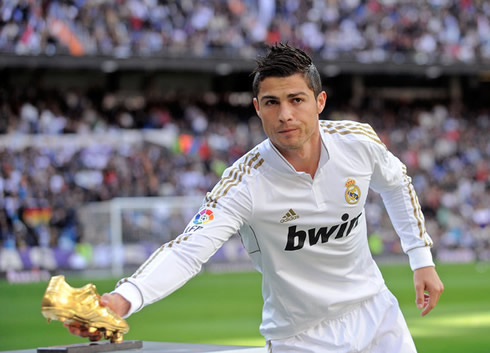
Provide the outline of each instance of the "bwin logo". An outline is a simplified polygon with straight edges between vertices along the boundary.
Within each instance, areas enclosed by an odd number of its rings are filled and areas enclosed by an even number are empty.
[[[302,249],[308,234],[308,238],[310,246],[314,245],[321,239],[321,243],[325,243],[328,242],[332,235],[336,232],[334,239],[337,239],[348,236],[351,232],[358,224],[358,219],[362,216],[362,212],[357,216],[349,221],[348,222],[349,216],[347,213],[343,214],[341,218],[344,223],[339,224],[328,227],[322,227],[317,230],[314,228],[308,229],[308,231],[300,230],[296,230],[297,226],[290,226],[288,229],[288,234],[287,243],[285,249],[287,251],[293,251]]]

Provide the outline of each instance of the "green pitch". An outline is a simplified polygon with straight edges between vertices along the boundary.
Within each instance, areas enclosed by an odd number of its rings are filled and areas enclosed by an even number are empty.
[[[191,280],[187,285],[169,297],[144,309],[127,320],[132,329],[124,338],[157,341],[245,345],[263,345],[264,341],[258,330],[261,314],[260,274],[254,273],[210,274],[204,273]],[[490,264],[473,265],[438,265],[437,269],[445,285],[445,290],[438,306],[427,316],[422,319],[415,305],[415,297],[412,282],[412,274],[408,266],[381,266],[388,286],[398,298],[420,353],[453,353],[490,353]],[[0,281],[0,351],[33,348],[44,346],[79,343],[87,341],[70,335],[59,322],[46,323],[40,312],[40,303],[47,283],[9,285],[4,281]],[[91,280],[67,277],[68,283],[77,288],[89,282],[95,283],[100,293],[111,290],[116,280]]]

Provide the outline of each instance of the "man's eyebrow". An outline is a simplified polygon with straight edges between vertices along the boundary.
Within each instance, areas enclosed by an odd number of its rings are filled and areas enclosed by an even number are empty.
[[[270,99],[277,100],[278,98],[278,97],[270,95],[265,95],[267,96],[262,96],[260,99],[260,101],[262,101]]]
[[[307,96],[307,93],[302,91],[299,92],[288,94],[287,98],[288,96],[288,98],[292,98],[302,95]]]
[[[294,98],[298,96],[307,96],[307,93],[302,91],[299,92],[291,93],[287,95],[287,98]],[[270,95],[265,95],[260,98],[260,101],[271,99],[276,100],[280,99],[276,96]]]

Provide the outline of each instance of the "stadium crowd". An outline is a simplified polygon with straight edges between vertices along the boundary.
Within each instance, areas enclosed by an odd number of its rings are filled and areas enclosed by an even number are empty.
[[[55,247],[72,247],[80,241],[81,233],[77,210],[87,202],[108,200],[122,196],[157,196],[202,195],[216,183],[224,168],[265,137],[251,104],[230,103],[230,96],[208,92],[198,96],[186,97],[171,95],[154,100],[136,94],[130,97],[107,92],[98,95],[88,92],[2,88],[0,92],[0,200],[0,243],[2,247],[17,248],[28,246]],[[490,259],[490,217],[489,172],[490,138],[489,133],[490,109],[470,109],[461,104],[403,105],[374,104],[368,102],[360,109],[329,108],[321,118],[336,120],[350,119],[372,124],[386,145],[407,165],[426,217],[428,231],[436,242],[436,251],[443,249],[471,249],[477,257]],[[371,194],[366,209],[370,223],[370,235],[378,242],[377,253],[400,253],[399,244],[379,197]],[[121,136],[132,131],[143,136],[144,131],[155,131],[166,137],[161,140],[134,139],[130,144]],[[36,136],[46,137],[49,142],[40,146],[33,143]],[[77,144],[74,136],[80,136],[91,144]],[[110,136],[118,136],[115,142],[108,143]],[[25,137],[26,144],[13,143]]]
[[[34,86],[11,85],[0,83],[0,248],[51,247],[71,248],[83,241],[79,213],[80,207],[92,201],[103,201],[126,196],[159,196],[202,195],[216,183],[225,168],[265,137],[247,94],[204,92],[199,95],[188,95],[170,90],[163,93],[147,88],[138,94],[115,92],[104,89],[50,89]],[[0,4],[0,52],[18,55],[108,55],[120,58],[158,55],[229,56],[256,57],[266,43],[288,42],[303,48],[319,58],[360,62],[467,63],[490,62],[490,2],[481,0],[430,0],[423,2],[396,0],[207,0],[203,1],[125,0],[2,0]],[[445,249],[470,249],[476,258],[490,259],[489,135],[490,109],[478,109],[455,102],[389,105],[369,100],[360,107],[328,107],[322,118],[356,120],[372,124],[386,145],[407,165],[425,214],[429,232],[436,242],[438,255]],[[366,207],[373,253],[399,253],[401,249],[379,197],[371,194]]]
[[[53,0],[32,1],[22,0],[3,0],[0,4],[0,52],[28,55],[69,53],[73,55],[110,55],[122,58],[135,55],[188,54],[196,56],[217,55],[240,55],[253,58],[265,43],[288,42],[306,49],[320,57],[328,59],[349,58],[362,62],[415,62],[423,65],[437,60],[447,63],[456,62],[488,62],[490,58],[490,2],[483,0],[432,0],[415,2],[399,0],[306,0],[208,0],[196,2],[190,0],[176,1],[152,0],[73,0],[69,1]]]

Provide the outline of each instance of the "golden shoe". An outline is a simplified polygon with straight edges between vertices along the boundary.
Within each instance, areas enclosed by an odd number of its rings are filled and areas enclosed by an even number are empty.
[[[41,312],[48,321],[53,320],[57,320],[69,324],[73,322],[77,322],[88,329],[92,333],[98,330],[104,334],[105,338],[118,343],[123,341],[123,335],[129,331],[129,327],[125,320],[123,319],[109,308],[99,304],[100,295],[97,292],[95,285],[88,284],[81,288],[74,288],[67,284],[63,275],[51,277],[42,300]]]

